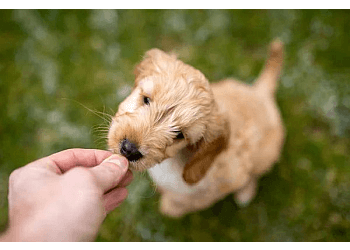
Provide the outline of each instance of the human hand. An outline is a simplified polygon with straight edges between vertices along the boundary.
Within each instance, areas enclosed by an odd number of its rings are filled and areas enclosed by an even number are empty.
[[[99,228],[107,214],[125,200],[127,193],[125,186],[131,182],[133,177],[131,172],[128,168],[128,161],[123,157],[107,151],[90,149],[68,149],[38,160],[16,170],[10,175],[9,184],[9,229],[1,240],[6,241],[89,241],[94,240]]]

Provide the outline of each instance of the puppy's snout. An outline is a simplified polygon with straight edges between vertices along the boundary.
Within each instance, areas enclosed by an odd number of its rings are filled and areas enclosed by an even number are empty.
[[[139,152],[138,148],[135,144],[131,142],[127,139],[124,139],[121,144],[120,153],[124,156],[130,161],[136,161],[140,159],[143,155]]]

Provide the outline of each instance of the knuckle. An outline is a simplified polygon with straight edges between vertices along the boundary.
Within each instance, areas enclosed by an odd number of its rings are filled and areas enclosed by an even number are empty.
[[[89,169],[82,167],[76,167],[68,171],[64,174],[66,178],[67,181],[71,183],[75,183],[75,185],[90,185],[95,183],[95,178],[93,174]]]
[[[16,169],[10,174],[9,179],[9,183],[10,185],[14,183],[19,179],[23,172],[23,169],[21,168],[17,169]]]
[[[12,189],[20,189],[27,185],[26,184],[28,180],[29,177],[30,179],[30,174],[25,167],[21,167],[21,168],[16,169],[12,172],[11,173],[9,177],[9,188]]]
[[[66,173],[72,176],[76,176],[80,177],[89,178],[91,177],[91,174],[89,170],[85,168],[81,167],[77,167],[73,168]]]
[[[119,176],[123,175],[123,172],[121,168],[116,164],[106,164],[105,168],[104,168],[106,172],[109,172],[107,173],[113,176]]]

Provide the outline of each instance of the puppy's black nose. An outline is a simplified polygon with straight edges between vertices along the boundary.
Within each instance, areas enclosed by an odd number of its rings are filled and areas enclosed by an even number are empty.
[[[130,161],[135,161],[139,160],[143,156],[139,151],[136,145],[128,140],[129,139],[124,139],[121,144],[121,146],[120,153],[124,156]]]

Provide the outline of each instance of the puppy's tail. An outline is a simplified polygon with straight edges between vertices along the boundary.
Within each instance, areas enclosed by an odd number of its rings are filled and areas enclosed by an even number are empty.
[[[284,44],[281,40],[277,38],[270,44],[269,55],[264,67],[258,78],[255,82],[254,86],[259,93],[272,95],[275,93],[277,86],[277,82],[281,73],[283,65]]]

